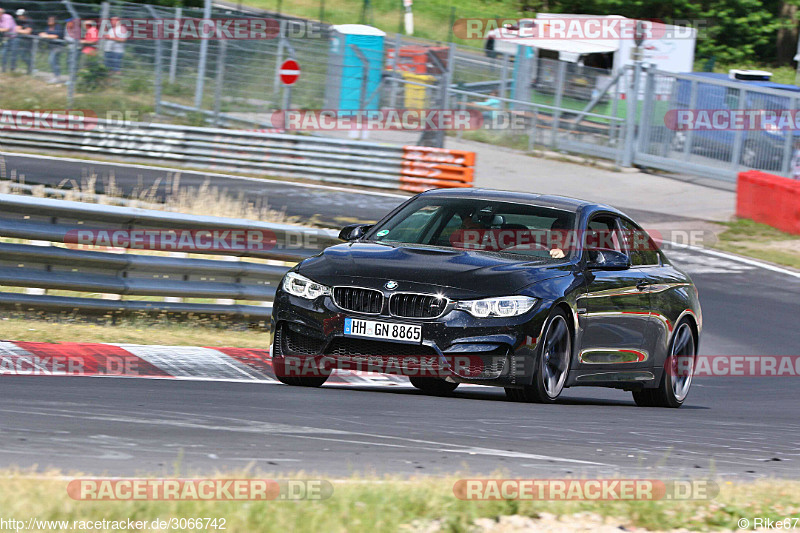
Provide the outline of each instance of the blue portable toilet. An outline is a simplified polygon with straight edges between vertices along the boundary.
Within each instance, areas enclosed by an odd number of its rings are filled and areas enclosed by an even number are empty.
[[[325,109],[344,110],[378,109],[380,97],[378,90],[384,67],[384,44],[386,33],[371,26],[356,24],[335,25],[331,29],[327,83],[325,93]],[[361,52],[369,64],[365,84],[363,83],[364,65],[356,50]]]

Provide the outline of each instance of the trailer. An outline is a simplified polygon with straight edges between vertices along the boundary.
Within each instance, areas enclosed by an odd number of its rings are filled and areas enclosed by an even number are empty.
[[[540,13],[533,19],[522,19],[515,25],[496,29],[488,32],[485,46],[487,55],[494,56],[505,54],[515,57],[520,54],[533,57],[535,62],[533,79],[546,79],[555,60],[568,62],[579,68],[591,69],[599,75],[593,77],[598,86],[627,67],[634,64],[635,34],[638,25],[643,31],[644,40],[641,44],[641,61],[661,71],[680,73],[692,72],[697,32],[695,28],[664,24],[651,21],[640,21],[616,15],[601,16],[589,15]]]

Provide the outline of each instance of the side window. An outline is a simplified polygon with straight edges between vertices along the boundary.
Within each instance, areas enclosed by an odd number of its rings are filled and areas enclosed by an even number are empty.
[[[622,232],[623,245],[631,260],[631,266],[651,266],[658,265],[660,261],[657,247],[652,239],[646,231],[626,219],[619,219],[620,225]]]
[[[615,217],[607,216],[599,216],[592,219],[588,224],[587,231],[584,237],[584,245],[586,249],[608,249],[625,253],[617,226]]]

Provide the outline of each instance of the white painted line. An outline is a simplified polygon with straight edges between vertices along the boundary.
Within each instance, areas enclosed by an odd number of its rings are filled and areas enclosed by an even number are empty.
[[[167,167],[138,164],[74,158],[0,151],[0,155],[5,155],[15,157],[23,157],[37,159],[76,162],[87,164],[94,164],[159,171],[170,171],[182,174],[191,174],[264,183],[276,183],[303,188],[314,188],[346,193],[407,199],[412,196],[399,194],[348,188],[319,184],[313,184],[267,178],[257,178],[212,172],[207,172],[195,170],[189,170],[178,167]]]
[[[379,439],[405,442],[410,444],[392,444],[384,442],[360,441],[343,439],[332,437],[322,437],[306,435],[285,435],[288,437],[327,441],[381,447],[397,447],[446,453],[457,453],[471,455],[480,455],[498,457],[518,458],[545,461],[598,466],[608,466],[608,464],[553,456],[548,456],[514,451],[480,447],[467,446],[424,440],[393,436],[355,432],[340,430],[336,434],[341,434]]]
[[[677,248],[687,249],[717,257],[723,258],[771,271],[783,274],[800,279],[800,272],[798,272],[774,265],[756,260],[728,253],[701,247],[665,241],[668,244]]]

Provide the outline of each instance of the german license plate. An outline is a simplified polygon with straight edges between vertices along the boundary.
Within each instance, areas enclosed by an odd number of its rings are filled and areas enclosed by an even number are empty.
[[[345,336],[391,340],[401,342],[418,344],[422,342],[422,327],[418,325],[401,324],[349,318],[345,318],[344,331]]]

